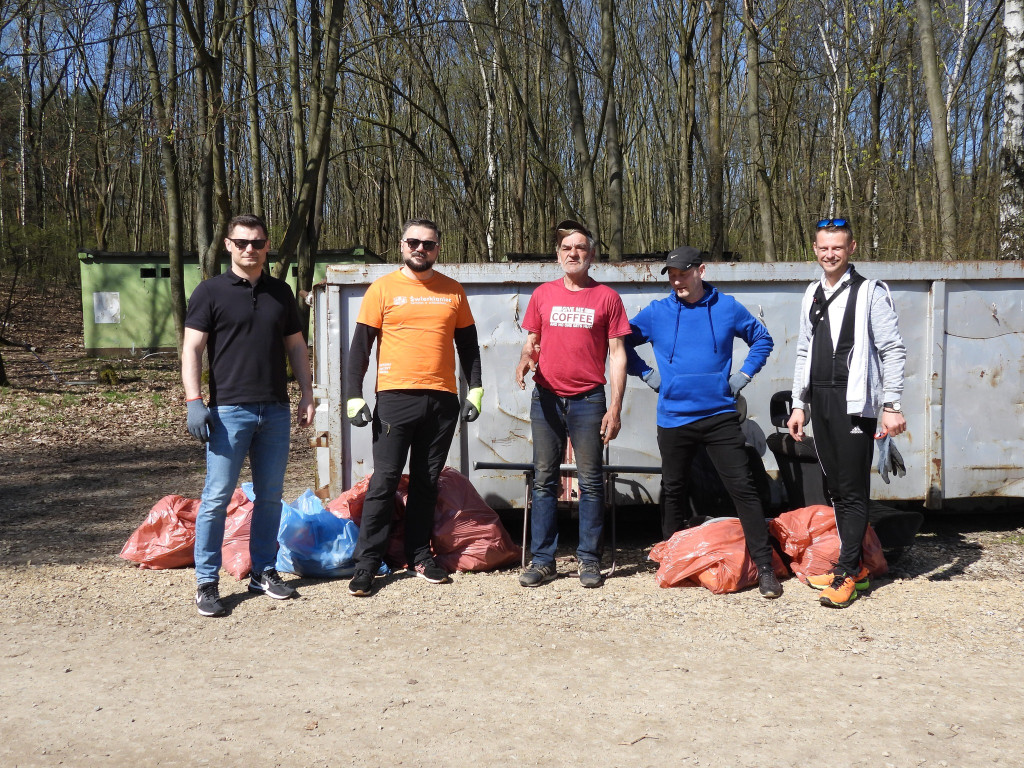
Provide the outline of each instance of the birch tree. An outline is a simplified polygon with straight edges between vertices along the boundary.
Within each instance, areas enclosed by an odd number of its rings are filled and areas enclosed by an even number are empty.
[[[1024,0],[1005,0],[1004,28],[1006,41],[1003,124],[1001,154],[1001,191],[999,203],[1000,245],[1000,259],[1024,259]]]

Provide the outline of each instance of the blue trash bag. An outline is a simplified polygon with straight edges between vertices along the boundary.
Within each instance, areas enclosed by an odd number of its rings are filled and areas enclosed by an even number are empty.
[[[292,505],[282,501],[282,511],[278,534],[279,549],[275,566],[277,571],[304,576],[326,578],[347,578],[353,574],[355,563],[353,557],[358,537],[358,527],[352,520],[339,518],[324,508],[320,499],[308,488]],[[254,500],[253,483],[245,483],[240,486],[250,501]],[[386,575],[390,571],[383,563],[377,575]]]
[[[279,547],[276,564],[276,570],[301,576],[335,578],[352,576],[355,564],[353,557],[358,536],[358,527],[350,520],[338,518],[324,508],[320,500],[310,490],[306,490],[291,506],[282,502],[282,513],[278,535]]]

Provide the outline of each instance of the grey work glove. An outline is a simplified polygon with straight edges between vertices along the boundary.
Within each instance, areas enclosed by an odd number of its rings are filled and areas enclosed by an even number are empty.
[[[890,435],[886,434],[882,437],[877,439],[879,456],[877,468],[880,476],[886,484],[890,484],[889,473],[897,477],[904,477],[906,473],[906,467],[902,456],[894,444]]]
[[[361,398],[352,398],[347,401],[347,416],[349,421],[353,426],[360,427],[364,427],[372,421],[372,415],[365,401]]]
[[[742,372],[738,372],[729,377],[729,386],[732,397],[736,398],[744,387],[752,380]]]
[[[191,435],[202,443],[208,443],[210,436],[211,415],[209,410],[200,397],[187,402],[187,427],[188,431]]]
[[[651,370],[641,376],[642,380],[655,392],[659,392],[660,388],[661,380],[659,372],[655,369],[652,368]]]

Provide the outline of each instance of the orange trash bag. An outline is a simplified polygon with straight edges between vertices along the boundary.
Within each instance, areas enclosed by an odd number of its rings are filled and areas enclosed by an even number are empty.
[[[758,584],[758,569],[748,553],[739,518],[715,518],[697,527],[676,532],[669,540],[656,544],[649,555],[650,559],[660,564],[656,576],[658,586],[665,588],[675,586],[703,586],[716,594],[731,593]],[[772,557],[773,571],[782,579],[788,572],[779,555],[773,550]]]
[[[439,480],[439,492],[435,511],[432,544],[437,564],[449,571],[486,571],[519,561],[522,555],[520,547],[515,544],[494,510],[489,507],[476,491],[469,479],[451,467],[444,467]]]
[[[122,549],[120,557],[138,564],[142,569],[161,569],[182,567],[194,564],[195,523],[200,501],[176,495],[168,495],[159,500],[151,509],[144,521],[129,538]]]
[[[807,577],[824,574],[832,568],[838,560],[840,551],[840,542],[833,508],[825,505],[814,505],[784,513],[769,522],[769,530],[780,544],[784,553],[791,559],[790,566],[793,572],[802,582],[807,583]],[[868,525],[862,544],[862,562],[869,570],[872,576],[884,575],[888,568],[877,533]]]
[[[394,498],[395,509],[387,551],[384,556],[385,561],[392,569],[402,569],[406,567],[404,548],[404,531],[405,499],[407,495],[408,477],[403,474]],[[358,527],[361,523],[362,513],[371,475],[367,475],[355,485],[345,491],[337,498],[328,502],[324,507],[339,518],[352,520]]]
[[[187,498],[177,495],[167,495],[154,505],[144,521],[128,539],[119,556],[137,564],[142,569],[168,569],[194,565],[195,523],[201,500]],[[239,580],[246,577],[251,569],[249,544],[252,504],[241,489],[236,489],[228,506],[222,555],[222,568]]]
[[[450,572],[490,570],[521,559],[521,551],[514,543],[497,515],[476,492],[469,479],[450,467],[444,467],[439,479],[438,498],[435,508],[432,537],[432,548],[437,564]],[[390,567],[398,569],[407,567],[404,549],[404,521],[408,490],[408,476],[403,475],[395,498],[396,511],[385,560]],[[370,481],[368,476],[325,506],[339,517],[351,519],[358,525],[361,521],[363,505]]]
[[[222,549],[222,568],[237,579],[241,580],[247,577],[251,571],[250,534],[253,505],[241,488],[236,489],[228,506]]]

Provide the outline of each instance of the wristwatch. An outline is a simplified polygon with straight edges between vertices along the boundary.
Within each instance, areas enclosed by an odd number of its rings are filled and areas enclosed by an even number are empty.
[[[883,408],[890,411],[898,413],[902,413],[901,403],[898,401],[894,402],[883,402]]]

